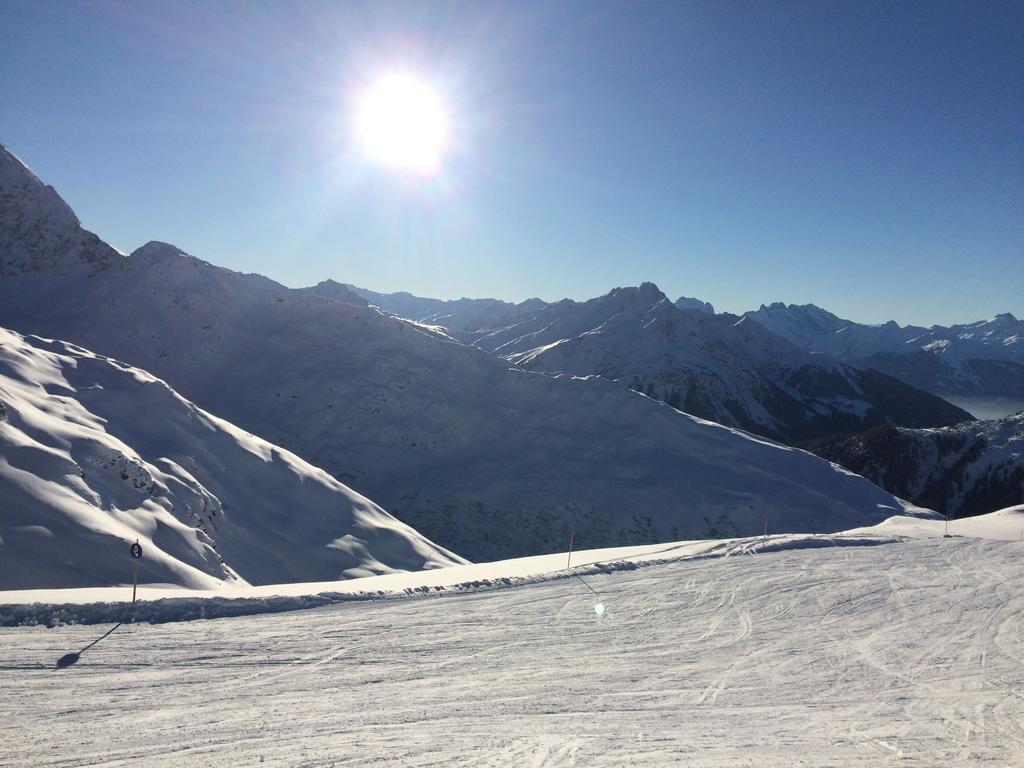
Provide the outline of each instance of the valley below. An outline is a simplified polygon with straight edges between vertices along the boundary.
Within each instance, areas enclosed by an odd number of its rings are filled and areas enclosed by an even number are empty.
[[[1024,399],[996,398],[978,398],[950,395],[942,395],[943,399],[970,413],[978,419],[985,420],[1000,418],[1024,411]]]

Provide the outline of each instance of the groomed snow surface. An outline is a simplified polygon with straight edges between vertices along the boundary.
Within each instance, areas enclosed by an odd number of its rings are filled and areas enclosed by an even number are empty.
[[[942,522],[904,519],[850,534],[664,545],[631,552],[581,552],[574,556],[584,580],[550,571],[557,556],[347,581],[339,586],[356,594],[359,582],[391,595],[474,576],[478,583],[404,599],[350,600],[312,610],[185,622],[15,627],[0,630],[0,687],[6,707],[0,723],[0,765],[145,765],[614,766],[732,766],[1021,765],[1024,761],[1024,542],[1014,540],[1024,528],[1024,507],[957,524],[944,539]],[[316,591],[322,584],[255,588],[267,595]]]

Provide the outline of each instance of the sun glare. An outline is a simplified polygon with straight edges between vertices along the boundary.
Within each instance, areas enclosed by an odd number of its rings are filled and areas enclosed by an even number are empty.
[[[371,84],[362,96],[357,113],[357,128],[361,146],[370,159],[396,169],[426,174],[431,174],[439,170],[447,138],[448,121],[444,107],[436,92],[415,76],[408,74],[397,74],[383,77]]]

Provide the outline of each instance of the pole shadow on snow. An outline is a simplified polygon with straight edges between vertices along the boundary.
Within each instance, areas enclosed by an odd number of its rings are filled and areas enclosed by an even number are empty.
[[[82,653],[91,648],[114,632],[118,628],[122,625],[123,622],[119,622],[104,634],[77,652],[73,652],[66,654],[56,661],[56,668],[61,669],[68,667],[77,663],[80,658]]]

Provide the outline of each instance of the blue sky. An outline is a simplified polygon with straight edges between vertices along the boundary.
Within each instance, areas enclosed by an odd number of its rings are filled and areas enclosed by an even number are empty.
[[[1024,313],[1024,3],[717,2],[289,3],[4,2],[0,3],[0,140],[60,191],[88,228],[126,252],[152,239],[167,240],[208,261],[300,287],[328,277],[378,290],[442,297],[589,298],[618,286],[654,281],[670,296],[693,295],[736,313],[773,301],[813,302],[854,320],[949,324],[1009,312]],[[350,126],[354,95],[376,72],[414,70],[438,89],[452,114],[452,142],[440,175],[423,179],[372,166],[353,153]]]

